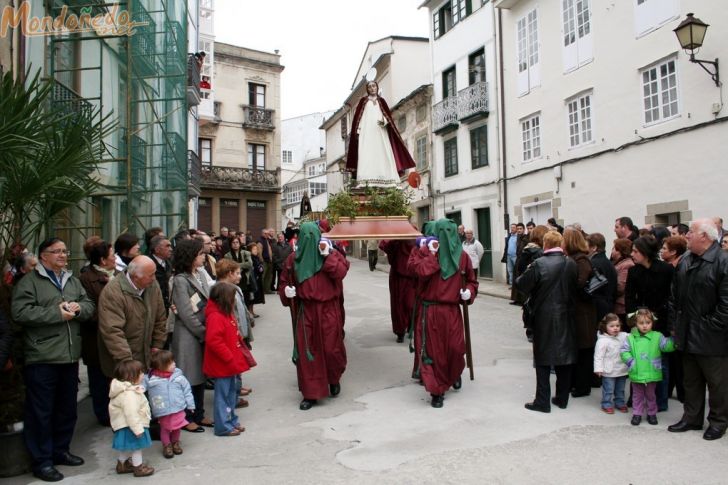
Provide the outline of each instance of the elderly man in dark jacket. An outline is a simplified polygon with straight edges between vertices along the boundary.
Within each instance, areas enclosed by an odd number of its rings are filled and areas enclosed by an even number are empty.
[[[83,459],[70,453],[69,449],[77,418],[78,362],[81,355],[81,343],[80,324],[91,317],[94,311],[94,304],[88,297],[80,281],[65,269],[67,263],[68,253],[64,242],[57,238],[51,238],[40,244],[38,252],[40,262],[33,271],[20,280],[13,292],[12,309],[12,319],[23,328],[23,346],[25,361],[26,400],[24,433],[26,444],[31,456],[34,475],[44,481],[59,481],[64,477],[53,465],[79,466],[85,464]]]
[[[526,409],[548,413],[552,403],[563,409],[567,407],[571,385],[572,366],[577,360],[576,327],[573,308],[577,281],[577,267],[575,262],[566,256],[561,248],[562,237],[557,231],[550,231],[543,238],[544,250],[543,256],[534,261],[516,281],[517,289],[530,297],[526,305],[530,316],[528,324],[533,331],[533,351],[537,382],[536,395],[534,401],[525,405]],[[556,372],[556,395],[551,401],[550,374],[552,365]]]
[[[677,348],[683,352],[685,398],[683,415],[679,422],[667,428],[672,432],[703,429],[706,383],[708,388],[710,410],[707,418],[709,425],[702,438],[709,440],[722,438],[728,426],[728,254],[721,250],[717,241],[718,232],[711,219],[700,219],[693,222],[687,235],[689,253],[684,256],[673,279],[670,306],[671,321],[674,325],[675,343]]]

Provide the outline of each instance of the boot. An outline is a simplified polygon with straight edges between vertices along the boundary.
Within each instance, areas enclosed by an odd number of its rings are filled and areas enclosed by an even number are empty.
[[[154,472],[154,468],[143,463],[138,466],[134,467],[133,466],[133,471],[134,477],[142,477],[151,476]]]

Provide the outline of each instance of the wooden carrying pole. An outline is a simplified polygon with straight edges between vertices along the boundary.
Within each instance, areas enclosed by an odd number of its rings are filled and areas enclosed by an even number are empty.
[[[468,307],[468,302],[462,299],[463,309],[463,317],[466,351],[466,363],[469,371],[470,381],[474,380],[474,373],[470,329]],[[463,291],[466,287],[466,280],[465,271],[461,271]]]

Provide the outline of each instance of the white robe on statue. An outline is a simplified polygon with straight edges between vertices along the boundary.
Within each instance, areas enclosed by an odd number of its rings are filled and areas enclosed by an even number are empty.
[[[378,103],[371,99],[367,101],[361,117],[358,129],[359,137],[358,152],[357,185],[362,186],[368,184],[369,186],[388,187],[397,186],[400,180],[396,167],[396,163],[386,128],[378,123],[385,120]]]

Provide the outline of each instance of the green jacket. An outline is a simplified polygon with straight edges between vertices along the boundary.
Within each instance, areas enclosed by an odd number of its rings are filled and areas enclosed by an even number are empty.
[[[658,382],[662,380],[662,353],[675,351],[673,337],[666,338],[661,332],[651,331],[644,335],[640,335],[638,328],[633,328],[621,348],[621,359],[629,367],[629,379],[634,383],[643,383]]]
[[[14,288],[12,302],[12,318],[23,330],[23,342],[25,361],[29,364],[38,363],[57,364],[78,362],[81,350],[80,322],[88,320],[93,314],[94,304],[88,297],[79,279],[72,276],[71,271],[63,272],[60,290],[51,279],[42,264],[38,264],[35,270],[23,277]],[[59,307],[61,301],[76,302],[81,306],[80,314],[71,320],[63,321]]]

